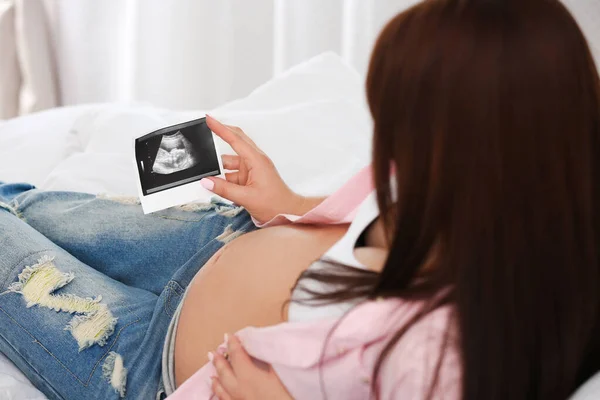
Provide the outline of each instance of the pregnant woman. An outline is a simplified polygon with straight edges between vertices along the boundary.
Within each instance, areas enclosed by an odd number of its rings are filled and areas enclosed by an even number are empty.
[[[210,128],[233,147],[238,156],[224,156],[227,180],[210,178],[201,184],[237,204],[185,205],[144,217],[139,206],[79,193],[44,192],[23,184],[0,185],[1,278],[0,313],[0,349],[51,399],[161,398],[172,393],[173,399],[291,399],[564,399],[600,368],[600,78],[584,37],[568,11],[556,0],[428,0],[397,16],[384,29],[374,49],[367,80],[367,96],[374,121],[373,163],[327,200],[298,197],[287,188],[270,160],[239,128],[228,127],[209,117]]]

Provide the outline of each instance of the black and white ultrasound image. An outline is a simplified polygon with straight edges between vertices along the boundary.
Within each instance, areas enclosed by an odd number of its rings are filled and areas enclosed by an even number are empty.
[[[218,157],[213,140],[212,133],[206,124],[205,117],[197,120],[188,122],[159,130],[137,139],[135,145],[136,158],[143,194],[148,195],[196,181],[208,176],[215,176],[221,173],[218,161]]]

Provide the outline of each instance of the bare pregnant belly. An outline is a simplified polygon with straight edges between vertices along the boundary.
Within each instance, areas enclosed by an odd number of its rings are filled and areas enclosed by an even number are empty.
[[[270,326],[287,320],[287,310],[284,306],[299,275],[314,261],[319,258],[345,233],[347,226],[312,227],[303,226],[282,226],[260,230],[244,235],[230,243],[214,256],[198,273],[190,285],[182,310],[178,326],[175,345],[175,377],[178,386],[207,362],[207,352],[212,351],[222,342],[224,333],[232,333],[248,326]]]

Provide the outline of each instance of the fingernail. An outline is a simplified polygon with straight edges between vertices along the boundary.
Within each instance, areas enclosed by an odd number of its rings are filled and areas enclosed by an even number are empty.
[[[208,352],[208,358],[211,363],[213,362],[214,358],[214,354],[212,352]]]
[[[226,332],[224,335],[224,341],[225,345],[228,345],[229,340],[229,336]]]
[[[214,183],[212,180],[205,178],[204,178],[200,180],[200,185],[206,189],[210,191],[212,191],[214,188]]]

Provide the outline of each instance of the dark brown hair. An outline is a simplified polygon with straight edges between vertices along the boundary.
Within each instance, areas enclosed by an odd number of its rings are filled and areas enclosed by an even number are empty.
[[[460,339],[456,344],[462,363],[462,399],[565,399],[600,366],[600,266],[598,256],[600,233],[600,136],[600,81],[588,45],[575,20],[558,0],[427,0],[395,17],[383,30],[374,49],[367,79],[367,95],[374,122],[373,163],[378,202],[382,215],[389,242],[389,256],[381,273],[376,275],[338,266],[328,273],[307,272],[300,280],[313,279],[341,285],[342,291],[315,294],[317,300],[339,301],[362,296],[429,300],[428,306],[414,321],[442,304],[452,305],[452,323]],[[374,375],[398,340],[411,326],[404,327],[381,353]],[[434,267],[423,272],[422,265],[433,255]],[[395,171],[395,185],[391,184],[390,163]],[[447,287],[444,297],[435,296]]]

